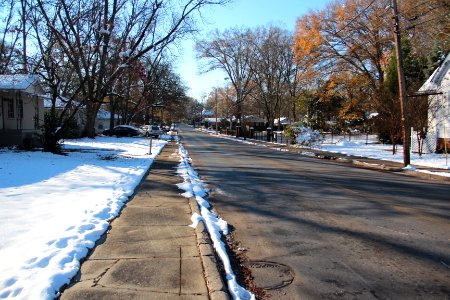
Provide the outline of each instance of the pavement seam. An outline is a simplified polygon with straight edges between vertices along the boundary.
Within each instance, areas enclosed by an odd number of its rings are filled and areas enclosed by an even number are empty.
[[[183,248],[179,247],[179,293],[180,297],[182,293],[182,249]]]
[[[96,287],[102,278],[107,274],[109,270],[117,264],[120,260],[121,259],[115,259],[113,263],[107,267],[105,269],[100,275],[93,279],[93,283],[92,287]]]
[[[209,237],[209,234],[203,221],[200,221],[195,228],[195,232],[197,240],[197,247],[199,251],[201,262],[209,298],[213,300],[229,300],[228,291],[218,267],[214,249],[211,241]],[[189,198],[188,201],[192,216],[195,213],[201,215],[199,207],[195,198]],[[176,152],[174,152],[179,159],[180,155],[178,152],[179,147],[177,142]],[[174,174],[178,179],[180,177]]]
[[[167,295],[189,296],[203,295],[202,294],[196,293],[182,293],[182,294],[171,292],[166,292],[158,290],[144,289],[134,288],[130,288],[119,286],[114,286],[114,289],[119,290],[129,291],[134,292],[153,293]],[[96,287],[104,288],[106,289],[110,289],[111,287],[112,286],[107,286],[100,284],[99,283]]]

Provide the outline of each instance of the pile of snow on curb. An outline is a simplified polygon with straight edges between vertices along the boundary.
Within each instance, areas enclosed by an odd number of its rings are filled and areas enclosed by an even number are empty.
[[[199,177],[190,164],[191,160],[186,149],[179,142],[179,153],[181,158],[180,163],[177,169],[177,174],[183,178],[184,182],[176,185],[181,189],[185,191],[182,195],[188,198],[195,197],[200,209],[201,215],[194,213],[191,218],[194,223],[190,226],[194,228],[197,226],[198,222],[203,221],[206,226],[216,251],[222,261],[226,274],[226,278],[229,291],[233,298],[233,299],[254,300],[255,296],[250,292],[239,285],[236,280],[236,277],[231,267],[230,260],[226,251],[224,242],[221,240],[222,234],[227,235],[228,233],[228,227],[227,222],[220,218],[209,210],[210,206],[209,202],[203,198],[207,196],[207,191]]]

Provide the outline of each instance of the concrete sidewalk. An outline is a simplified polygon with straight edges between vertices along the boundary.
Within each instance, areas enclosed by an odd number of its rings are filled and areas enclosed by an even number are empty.
[[[149,173],[139,186],[134,197],[126,204],[119,217],[112,221],[111,227],[90,255],[83,263],[80,271],[69,287],[62,292],[60,299],[66,300],[79,299],[228,299],[223,282],[219,274],[214,254],[206,231],[202,223],[195,229],[188,226],[192,223],[190,219],[193,212],[198,211],[198,207],[195,201],[182,197],[176,184],[183,180],[175,174],[179,160],[177,143],[170,141],[154,162]]]

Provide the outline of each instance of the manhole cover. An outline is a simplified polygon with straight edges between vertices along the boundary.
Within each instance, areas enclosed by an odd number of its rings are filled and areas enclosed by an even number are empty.
[[[294,276],[294,272],[289,266],[273,262],[261,261],[250,261],[243,264],[243,265],[251,270],[252,275],[254,279],[253,280],[256,286],[265,290],[272,290],[281,288],[287,286],[293,282]]]

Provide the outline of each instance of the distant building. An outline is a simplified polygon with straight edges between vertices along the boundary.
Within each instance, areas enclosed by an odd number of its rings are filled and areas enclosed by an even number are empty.
[[[4,146],[19,145],[27,148],[41,145],[41,128],[44,123],[44,103],[41,96],[44,92],[37,75],[18,74],[16,75],[0,75],[0,146]]]
[[[274,119],[274,126],[279,129],[283,128],[283,129],[287,126],[291,125],[292,122],[286,117],[282,117]],[[279,125],[280,122],[280,127]]]
[[[419,90],[420,93],[429,94],[434,94],[428,96],[429,101],[428,120],[429,125],[426,144],[431,145],[430,147],[435,150],[440,150],[444,148],[444,140],[447,144],[447,149],[450,149],[450,52],[440,67],[436,69],[430,77]]]
[[[64,109],[68,109],[70,115],[77,107],[77,111],[74,116],[74,122],[78,128],[77,137],[81,136],[83,130],[86,124],[86,111],[85,106],[76,101],[70,101],[63,97],[58,97],[55,103],[55,109],[57,113],[61,113]],[[101,134],[105,129],[109,129],[110,125],[111,113],[103,108],[99,108],[95,122],[95,130],[97,134]],[[51,100],[49,95],[45,95],[44,99],[44,103],[45,111],[50,111],[52,104]],[[116,114],[114,120],[114,126],[120,125],[120,115]],[[68,104],[71,107],[67,108]]]
[[[247,115],[244,117],[246,129],[247,131],[251,130],[258,131],[263,131],[267,130],[268,124],[266,119],[259,116]]]
[[[110,127],[110,120],[112,115],[111,112],[101,108],[97,114],[97,117],[95,121],[95,129],[97,134],[99,134],[103,132],[103,130],[111,128]],[[120,124],[120,119],[121,119],[120,115],[116,114],[115,116],[114,114],[114,126],[116,126]]]
[[[72,121],[75,127],[71,128],[69,136],[72,138],[80,137],[83,129],[86,122],[86,112],[84,106],[80,104],[80,102],[72,100],[72,101],[62,96],[58,96],[54,104],[55,111],[58,116],[65,111],[66,118],[74,113]],[[46,94],[44,97],[44,109],[47,114],[51,111],[53,105],[50,94]]]

